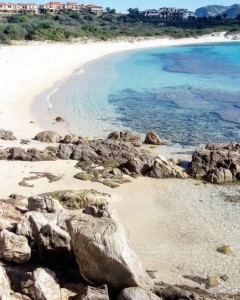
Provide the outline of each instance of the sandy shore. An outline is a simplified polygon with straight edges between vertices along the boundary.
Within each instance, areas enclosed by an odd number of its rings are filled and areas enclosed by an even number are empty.
[[[211,35],[198,38],[174,39],[164,38],[160,39],[135,41],[95,42],[83,43],[65,44],[31,43],[27,45],[9,46],[0,46],[0,100],[0,128],[5,128],[13,131],[20,138],[30,138],[43,129],[38,124],[29,122],[34,121],[31,111],[31,105],[36,97],[44,91],[50,88],[57,82],[67,78],[76,70],[80,70],[83,65],[94,60],[113,53],[138,49],[179,45],[203,43],[210,43],[231,41],[231,37],[225,37],[224,33]]]
[[[230,269],[234,265],[240,265],[240,250],[236,237],[240,229],[236,221],[239,215],[239,211],[232,217],[231,207],[226,208],[220,193],[231,191],[208,186],[205,190],[203,184],[200,188],[191,180],[164,180],[140,179],[114,190],[97,183],[85,182],[72,178],[78,172],[74,167],[75,161],[59,161],[52,162],[20,162],[0,161],[0,180],[5,183],[1,185],[0,199],[5,199],[12,193],[29,196],[44,192],[72,189],[76,190],[93,188],[101,192],[111,193],[114,199],[113,204],[118,210],[120,217],[126,228],[134,247],[147,269],[157,269],[156,275],[157,279],[172,283],[187,284],[194,284],[181,275],[192,275],[205,276],[212,275],[219,276],[226,272],[230,277],[230,289],[234,290],[239,280],[238,268]],[[56,82],[65,79],[91,61],[116,52],[147,48],[190,44],[228,42],[232,40],[221,34],[194,39],[184,39],[178,40],[164,39],[146,40],[131,42],[127,41],[65,44],[34,43],[29,45],[7,46],[0,46],[0,128],[12,130],[18,139],[23,138],[31,139],[37,133],[47,128],[41,128],[34,119],[31,110],[32,103],[36,97],[47,89],[51,89]],[[25,177],[31,176],[33,172],[49,172],[63,177],[60,181],[49,183],[47,179],[43,178],[32,181],[34,188],[18,186],[18,183]],[[228,242],[236,255],[226,258],[222,264],[222,257],[215,252],[216,247]],[[20,146],[19,140],[12,142],[0,141],[0,147],[15,146]],[[27,147],[34,147],[42,149],[48,145],[32,141]],[[226,284],[222,283],[219,290],[227,291]],[[229,215],[233,218],[230,224],[227,223]],[[61,127],[56,127],[56,131],[61,131]],[[222,201],[213,202],[213,198]],[[211,210],[218,213],[211,214]]]

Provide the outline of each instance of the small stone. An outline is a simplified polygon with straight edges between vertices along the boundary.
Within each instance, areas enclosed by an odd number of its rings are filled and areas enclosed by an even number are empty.
[[[26,139],[21,139],[20,142],[20,144],[25,144],[26,145],[30,143],[30,140]]]
[[[219,247],[216,249],[217,252],[227,255],[231,253],[231,250],[229,246],[228,245],[224,245]]]
[[[219,285],[219,282],[217,278],[215,277],[210,276],[208,277],[207,278],[205,282],[205,286],[207,289],[215,287]]]
[[[229,275],[228,277],[225,273],[224,275],[221,275],[220,278],[221,280],[226,281],[229,279]]]
[[[66,120],[62,119],[64,118],[58,117],[54,120],[56,120],[56,122],[64,122]]]

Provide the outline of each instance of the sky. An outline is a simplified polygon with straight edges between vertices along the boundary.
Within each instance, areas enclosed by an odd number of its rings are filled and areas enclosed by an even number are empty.
[[[127,0],[93,0],[95,3],[105,7],[110,6],[108,7],[113,7],[122,12],[129,8],[137,7],[142,10],[144,10],[148,8],[157,8],[167,6],[172,6],[177,7],[187,8],[190,10],[194,10],[195,12],[195,9],[203,6],[215,4],[220,5],[224,5],[228,6],[233,4],[238,3],[238,1],[230,0],[184,0]]]
[[[228,6],[239,2],[232,0],[219,0],[221,1],[215,0],[174,0],[35,0],[36,3],[40,3],[54,1],[58,1],[63,2],[72,1],[80,3],[87,3],[85,4],[93,3],[104,7],[109,7],[117,9],[117,11],[124,12],[129,8],[133,8],[138,7],[141,11],[149,8],[158,8],[166,6],[170,7],[172,6],[182,8],[187,8],[191,10],[195,11],[195,9],[203,6],[215,4]],[[13,2],[17,2],[21,3],[27,0],[16,0]]]

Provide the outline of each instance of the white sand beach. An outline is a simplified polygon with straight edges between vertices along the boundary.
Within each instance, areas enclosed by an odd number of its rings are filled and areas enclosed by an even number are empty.
[[[239,216],[239,211],[232,217],[232,207],[226,208],[222,194],[226,192],[224,187],[218,189],[213,185],[200,186],[191,180],[156,180],[140,178],[131,183],[126,184],[115,190],[97,183],[81,181],[72,177],[78,172],[74,167],[75,161],[59,161],[50,162],[38,162],[0,161],[1,199],[5,199],[13,193],[29,196],[44,192],[74,189],[92,189],[113,194],[112,203],[117,209],[134,248],[147,269],[156,270],[157,280],[180,284],[197,285],[181,275],[210,276],[220,276],[226,273],[229,277],[229,289],[223,281],[216,290],[223,292],[234,291],[240,279],[238,268],[230,268],[236,264],[240,265],[240,249],[236,237],[240,229],[235,222]],[[31,139],[39,132],[49,128],[41,128],[32,115],[32,104],[38,95],[51,88],[57,82],[68,78],[74,71],[84,69],[84,64],[112,53],[148,48],[181,45],[226,42],[233,41],[232,37],[227,37],[222,33],[202,37],[176,40],[167,38],[150,40],[76,43],[67,44],[45,43],[34,43],[10,46],[0,46],[0,128],[13,131],[18,140],[10,142],[0,141],[0,147],[14,146],[43,148],[47,145],[32,140],[28,146],[20,144],[19,139]],[[23,178],[31,176],[32,172],[50,172],[64,177],[59,181],[50,183],[44,178],[33,180],[34,188],[17,185]],[[215,249],[223,244],[231,244],[232,249],[235,254],[226,258],[221,265],[223,258]],[[233,218],[230,223],[231,231],[226,223],[229,215]],[[56,124],[56,131],[60,133],[63,125]]]

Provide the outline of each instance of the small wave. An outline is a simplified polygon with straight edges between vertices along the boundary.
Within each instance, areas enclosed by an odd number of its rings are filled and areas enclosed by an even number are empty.
[[[53,95],[58,91],[58,88],[56,88],[52,91],[51,92],[47,97],[47,101],[49,110],[50,111],[53,106],[53,105],[50,100]]]

